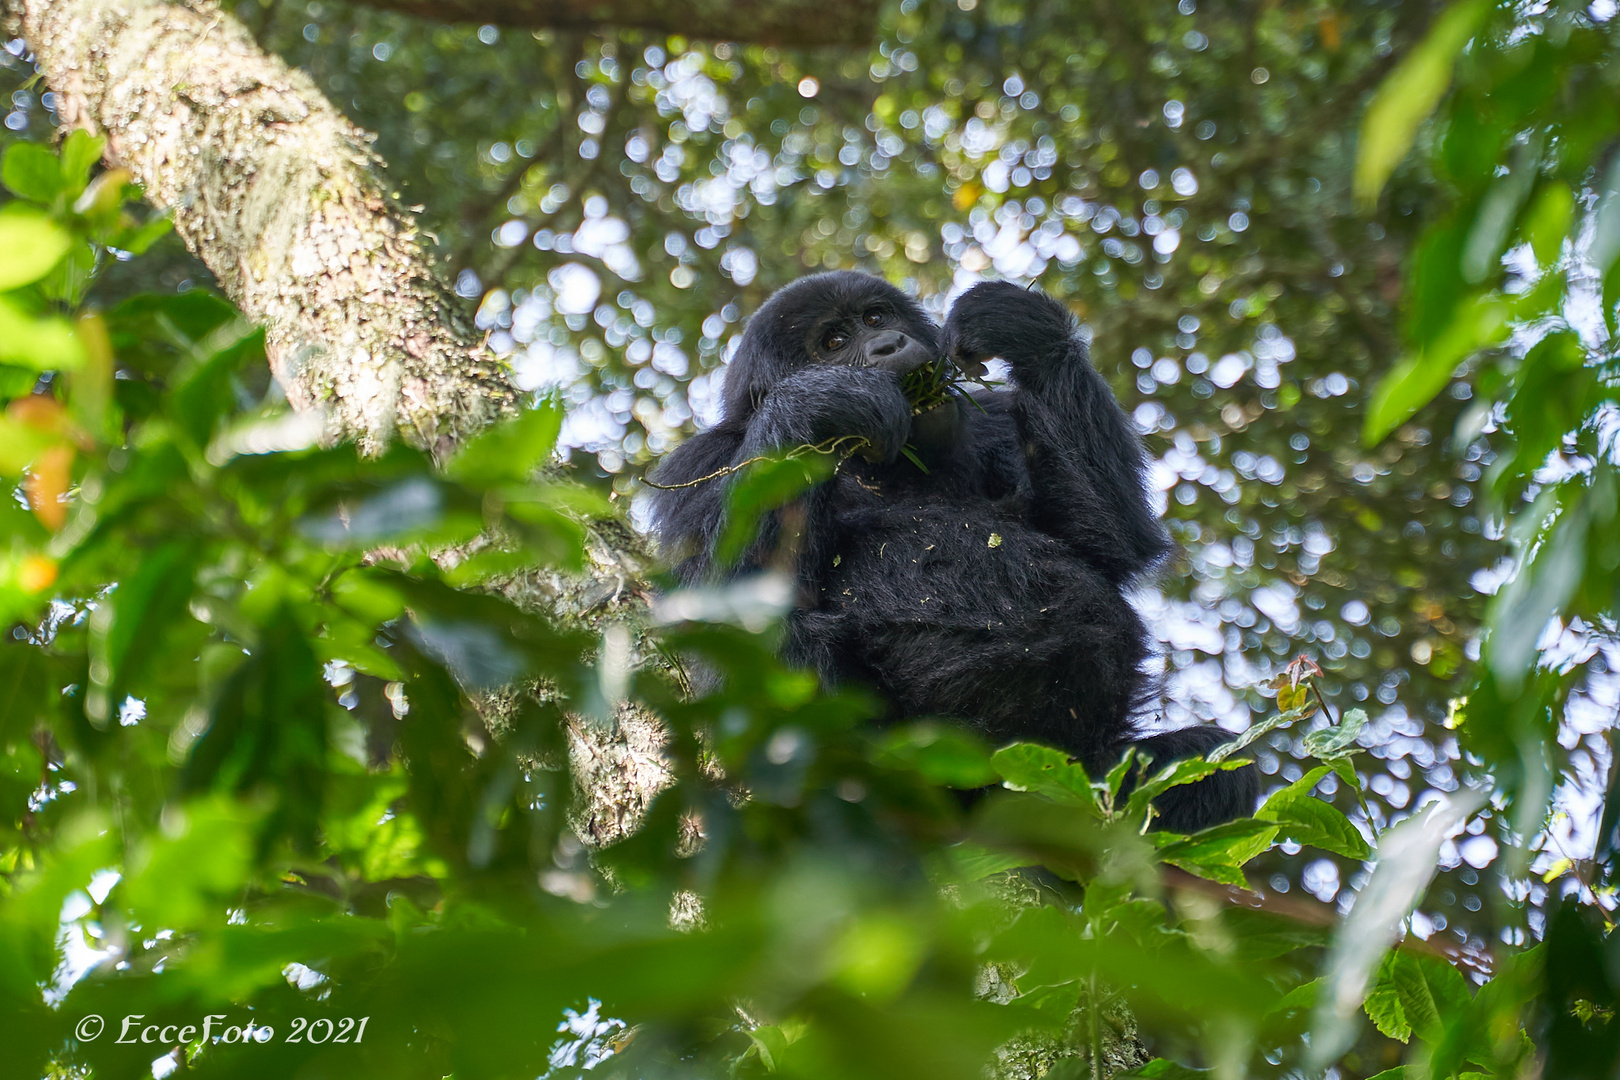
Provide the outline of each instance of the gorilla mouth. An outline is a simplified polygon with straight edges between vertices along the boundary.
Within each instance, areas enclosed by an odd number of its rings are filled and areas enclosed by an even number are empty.
[[[932,358],[901,375],[901,388],[915,415],[930,411],[946,403],[957,392],[952,366],[945,358]]]

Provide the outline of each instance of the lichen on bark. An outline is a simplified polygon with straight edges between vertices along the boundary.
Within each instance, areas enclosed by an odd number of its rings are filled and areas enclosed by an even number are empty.
[[[390,193],[369,136],[332,107],[307,76],[260,49],[240,22],[212,5],[181,6],[154,0],[9,0],[12,20],[37,56],[65,126],[84,128],[107,138],[107,160],[128,169],[154,204],[172,213],[178,233],[248,317],[264,324],[271,367],[295,408],[324,411],[334,437],[352,437],[366,452],[377,452],[397,434],[441,454],[512,406],[516,399],[501,362],[486,350],[460,302],[434,269],[416,220]]]

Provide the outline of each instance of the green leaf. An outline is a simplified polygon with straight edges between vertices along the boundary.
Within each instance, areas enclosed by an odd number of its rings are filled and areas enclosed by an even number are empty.
[[[443,484],[426,475],[408,476],[366,492],[358,498],[344,500],[332,510],[303,517],[298,524],[298,532],[307,538],[333,546],[368,547],[385,540],[401,540],[421,536],[437,529],[446,518],[452,492]]]
[[[949,861],[956,875],[964,880],[975,881],[999,873],[1029,865],[1031,860],[1027,854],[1003,852],[966,842],[948,848]]]
[[[1562,183],[1547,183],[1533,201],[1522,223],[1521,232],[1531,245],[1538,264],[1545,267],[1554,264],[1573,220],[1574,198],[1569,187]]]
[[[192,588],[196,551],[189,539],[164,543],[151,550],[98,607],[90,619],[91,640],[90,689],[85,700],[86,712],[94,722],[105,724],[121,704],[131,676],[156,674],[145,670],[144,661],[156,652],[169,623],[183,616]]]
[[[1338,725],[1307,734],[1302,741],[1302,748],[1306,754],[1325,761],[1342,756],[1353,746],[1368,718],[1364,709],[1354,708],[1343,713]]]
[[[216,796],[197,799],[165,810],[163,831],[137,844],[130,862],[130,873],[119,889],[131,913],[149,926],[194,926],[211,911],[240,893],[252,875],[252,826],[258,815],[242,802]]]
[[[17,142],[8,147],[0,161],[0,180],[12,191],[22,198],[49,205],[66,192],[59,158],[45,147],[37,143]]]
[[[901,447],[901,453],[917,468],[926,475],[931,474],[929,470],[913,448],[909,444]]]
[[[173,222],[167,217],[155,217],[142,224],[130,229],[121,230],[108,239],[108,245],[134,255],[144,254],[152,245],[173,230]]]
[[[40,280],[55,267],[72,246],[72,237],[47,216],[29,208],[14,205],[0,213],[0,251],[6,255],[0,262],[0,292]],[[32,144],[14,144],[10,150],[15,151]],[[0,332],[0,342],[6,339]]]
[[[1485,197],[1481,200],[1462,252],[1460,272],[1464,281],[1477,285],[1496,275],[1501,268],[1501,257],[1520,209],[1536,182],[1541,162],[1541,140],[1537,138],[1516,146],[1508,173],[1494,179]]]
[[[100,160],[105,146],[105,140],[82,129],[75,129],[68,134],[61,147],[60,174],[64,194],[70,198],[76,197],[88,184],[91,171]]]
[[[1537,643],[1550,617],[1566,609],[1580,585],[1587,566],[1588,521],[1594,509],[1585,485],[1577,481],[1572,505],[1559,505],[1557,515],[1548,526],[1545,540],[1534,547],[1491,604],[1488,621],[1490,629],[1485,648],[1485,662],[1502,685],[1515,691],[1538,662]],[[1572,487],[1566,483],[1557,490],[1556,495],[1568,495]]]
[[[984,743],[970,732],[953,725],[926,722],[901,727],[886,733],[879,744],[880,756],[915,770],[932,783],[960,789],[974,789],[992,784],[999,778],[992,757]]]
[[[1151,801],[1172,788],[1197,782],[1217,772],[1249,767],[1251,763],[1244,759],[1216,762],[1197,756],[1174,761],[1138,784],[1131,792],[1123,811],[1127,818],[1138,820],[1145,814]]]
[[[30,369],[36,372],[74,370],[83,366],[87,358],[86,352],[71,323],[58,315],[34,316],[4,296],[0,296],[0,361]]]
[[[562,425],[563,409],[560,399],[551,395],[529,408],[485,431],[459,451],[446,465],[450,475],[467,482],[526,481],[534,479],[536,473],[550,458]]]
[[[1065,752],[1033,743],[1019,742],[998,750],[990,757],[990,764],[1002,779],[1004,786],[1012,790],[1034,792],[1061,804],[1083,808],[1096,815],[1101,815],[1091,783],[1082,765],[1075,761]]]
[[[1404,361],[1381,380],[1369,408],[1364,430],[1364,442],[1374,445],[1438,395],[1450,382],[1456,366],[1481,349],[1504,340],[1510,329],[1507,307],[1498,295],[1492,293],[1460,306],[1450,326],[1419,354]]]
[[[1136,748],[1128,747],[1123,754],[1119,762],[1106,773],[1104,782],[1109,799],[1114,802],[1118,801],[1120,792],[1126,778],[1139,763]]]
[[[1205,757],[1212,762],[1221,762],[1250,745],[1263,736],[1275,730],[1289,726],[1298,721],[1314,715],[1318,707],[1313,699],[1299,708],[1276,713],[1251,726],[1234,739],[1211,750]]]
[[[1353,185],[1355,196],[1364,203],[1374,202],[1397,165],[1406,155],[1422,122],[1432,113],[1449,86],[1456,57],[1481,24],[1493,5],[1487,0],[1463,0],[1442,13],[1428,34],[1381,84],[1363,118]]]
[[[1152,835],[1161,860],[1201,877],[1242,888],[1248,887],[1240,867],[1271,847],[1279,831],[1277,826],[1259,820],[1243,819],[1215,826],[1185,838],[1162,833]]]
[[[260,838],[261,846],[285,835],[301,850],[313,849],[326,777],[327,734],[326,691],[317,657],[285,607],[264,626],[255,650],[228,678],[209,711],[207,727],[190,747],[181,780],[187,791],[211,790],[240,794],[263,792],[272,804]]]
[[[1214,1069],[1198,1069],[1182,1065],[1169,1059],[1157,1058],[1134,1070],[1114,1074],[1121,1080],[1128,1078],[1146,1078],[1146,1080],[1199,1080],[1217,1075]]]
[[[748,1036],[768,1073],[778,1072],[783,1062],[783,1056],[789,1046],[789,1041],[781,1028],[774,1025],[761,1025],[748,1031]]]
[[[1313,846],[1358,860],[1370,857],[1371,850],[1359,831],[1341,811],[1312,794],[1317,784],[1330,770],[1330,766],[1323,765],[1312,769],[1298,781],[1272,794],[1255,814],[1256,819],[1277,823],[1282,835],[1298,843]]]
[[[1363,1010],[1382,1034],[1403,1043],[1409,1042],[1412,1034],[1412,1027],[1407,1018],[1398,993],[1393,985],[1383,979],[1381,971],[1380,980],[1369,993],[1363,1003]],[[1388,968],[1394,956],[1385,958],[1384,967]]]
[[[1414,1035],[1432,1042],[1441,1039],[1448,1019],[1472,1003],[1466,980],[1454,967],[1439,958],[1418,956],[1406,951],[1395,951],[1385,957],[1379,968],[1373,987],[1364,1004],[1364,1010],[1381,1032],[1404,1043]]]
[[[724,567],[735,563],[756,539],[762,517],[780,509],[832,475],[838,461],[832,454],[806,453],[799,456],[771,456],[748,465],[731,482],[726,499],[725,523],[715,549],[715,560]],[[727,478],[716,478],[712,483],[727,483]]]
[[[15,477],[22,473],[36,458],[40,452],[60,441],[57,437],[0,413],[0,476]]]

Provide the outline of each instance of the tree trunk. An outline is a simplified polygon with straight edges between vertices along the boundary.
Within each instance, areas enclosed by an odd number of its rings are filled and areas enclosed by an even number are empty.
[[[872,40],[879,5],[868,0],[751,0],[745,3],[722,0],[360,0],[372,7],[403,12],[434,20],[467,21],[517,27],[588,31],[614,26],[635,27],[700,39],[753,42],[794,47],[865,44]]]
[[[324,412],[332,437],[353,438],[364,452],[377,452],[397,434],[441,456],[517,404],[503,365],[485,350],[463,304],[433,267],[412,215],[387,191],[368,134],[349,123],[303,74],[261,50],[242,25],[228,14],[148,0],[11,0],[11,12],[56,94],[61,121],[107,137],[107,164],[128,169],[154,204],[173,213],[176,231],[248,317],[265,324],[270,364],[295,410]],[[631,832],[654,794],[669,782],[659,753],[664,732],[656,717],[628,705],[612,725],[572,723],[569,753],[582,794],[575,820],[582,839],[600,846]],[[644,616],[649,558],[643,539],[610,522],[590,535],[588,573],[570,579],[541,568],[513,575],[497,587],[518,605],[598,629]],[[489,723],[499,731],[504,698],[486,702]]]
[[[183,7],[154,0],[11,0],[11,11],[56,96],[62,123],[106,136],[108,163],[127,168],[154,204],[173,213],[176,230],[248,318],[264,323],[271,367],[295,408],[324,410],[335,436],[352,437],[367,453],[381,449],[396,434],[441,453],[509,408],[516,399],[500,362],[487,353],[457,297],[432,270],[415,219],[389,194],[370,138],[335,109],[304,74],[262,51],[239,21],[217,9]]]

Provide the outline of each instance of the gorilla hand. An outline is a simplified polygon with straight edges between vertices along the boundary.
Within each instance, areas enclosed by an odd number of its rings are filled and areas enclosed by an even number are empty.
[[[806,444],[818,445],[834,438],[856,437],[867,441],[858,452],[872,461],[891,462],[897,458],[910,433],[911,414],[897,377],[890,371],[841,367],[820,367],[803,370],[780,380],[761,401],[749,424],[745,454]]]
[[[986,282],[976,285],[956,300],[945,323],[944,334],[946,354],[965,372],[983,371],[983,361],[991,357],[1003,357],[1025,384],[1065,356],[1070,347],[1072,321],[1066,309],[1046,295],[1005,282]]]

